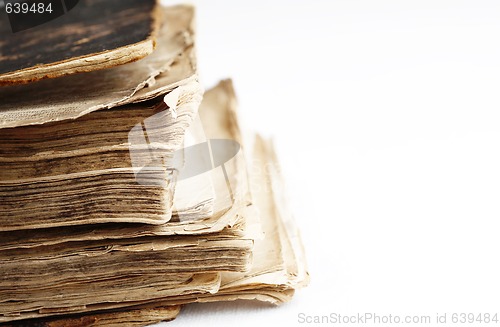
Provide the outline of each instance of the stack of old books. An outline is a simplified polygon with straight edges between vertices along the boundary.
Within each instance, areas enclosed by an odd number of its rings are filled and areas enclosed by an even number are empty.
[[[153,0],[82,0],[73,10],[55,20],[19,33],[12,33],[6,21],[1,23],[0,32],[7,36],[0,44],[0,325],[15,326],[141,326],[175,318],[181,305],[196,302],[254,299],[278,304],[290,299],[295,289],[306,284],[308,279],[300,237],[284,201],[282,181],[271,143],[258,137],[244,141],[238,125],[235,96],[231,81],[225,80],[204,94],[198,82],[194,52],[193,10],[190,6],[161,7]]]

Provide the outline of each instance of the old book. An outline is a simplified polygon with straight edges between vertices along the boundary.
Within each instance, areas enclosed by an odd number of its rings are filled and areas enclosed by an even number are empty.
[[[189,6],[175,6],[162,9],[165,24],[163,24],[158,34],[156,48],[154,52],[141,60],[112,68],[57,78],[44,80],[34,83],[4,87],[0,87],[0,128],[4,128],[31,125],[77,118],[96,110],[112,108],[130,103],[147,100],[163,95],[181,85],[197,79],[196,72],[196,61],[193,50],[194,45],[193,8]]]
[[[181,149],[185,132],[195,114],[201,98],[201,89],[196,80],[191,34],[192,8],[179,6],[164,10],[169,23],[168,28],[162,27],[156,51],[142,61],[107,70],[43,81],[22,86],[6,87],[0,89],[0,139],[0,229],[5,231],[112,222],[129,222],[159,224],[170,221],[174,191],[172,183],[176,167],[170,165],[175,151]],[[163,160],[152,164],[156,169],[149,169],[147,174],[140,174],[140,169],[150,165],[151,157]],[[94,110],[122,105],[112,110]]]
[[[0,231],[112,222],[129,222],[159,224],[166,222],[171,218],[173,196],[172,181],[175,168],[172,162],[175,151],[181,148],[184,132],[196,112],[201,96],[200,89],[194,81],[178,88],[178,94],[176,106],[177,118],[172,120],[172,111],[162,99],[158,99],[131,105],[119,109],[96,111],[76,119],[42,125],[0,129]],[[157,157],[164,161],[151,163],[156,169],[140,175],[140,169],[151,161],[151,157]],[[148,139],[144,137],[143,126],[148,129]]]
[[[140,237],[132,239],[114,239],[106,236],[100,241],[54,243],[54,245],[28,244],[18,247],[12,242],[10,248],[0,251],[4,280],[5,294],[0,297],[8,299],[4,304],[0,302],[1,312],[7,312],[0,321],[14,321],[40,317],[62,316],[51,321],[67,324],[77,321],[91,321],[98,311],[108,315],[119,309],[118,315],[122,318],[124,310],[136,313],[138,324],[148,324],[151,308],[173,306],[195,302],[225,301],[239,299],[256,299],[277,304],[290,300],[295,290],[307,284],[309,278],[299,234],[286,205],[277,161],[271,144],[258,137],[245,163],[249,166],[252,206],[240,205],[241,225],[236,224],[217,233],[210,233],[205,235]],[[215,88],[207,92],[200,109],[200,115],[206,124],[207,135],[217,135],[222,138],[240,135],[235,114],[235,97],[231,82],[223,81]],[[71,267],[93,266],[75,261],[74,265],[65,257],[63,266],[53,265],[67,254],[88,257],[110,258],[114,264],[127,263],[126,268],[106,270],[106,260],[93,264],[100,269],[87,268],[84,275],[79,277]],[[252,263],[249,269],[230,273],[228,267],[244,257],[241,252],[231,256],[231,248],[237,249],[239,242],[252,242]],[[47,280],[53,281],[40,289],[35,274],[48,271]],[[8,289],[10,277],[17,281],[16,290]],[[122,257],[121,252],[141,253],[135,257]],[[150,266],[142,260],[144,255],[154,263]],[[41,321],[25,321],[29,327]],[[50,274],[51,266],[59,274]],[[55,261],[43,263],[52,256]],[[215,275],[204,271],[219,271]],[[66,295],[54,298],[55,293]],[[214,251],[215,256],[211,259],[210,251]],[[193,275],[189,271],[200,271]],[[166,254],[165,261],[160,258]]]
[[[103,70],[96,66],[96,70],[79,74],[69,71],[64,76],[22,85],[0,87],[0,247],[0,324],[15,326],[141,326],[176,317],[180,305],[196,302],[225,301],[239,299],[256,299],[277,304],[290,300],[297,288],[307,285],[309,278],[299,232],[287,207],[277,160],[271,143],[257,136],[252,147],[245,147],[236,114],[236,98],[231,80],[223,81],[203,95],[196,73],[194,50],[193,9],[187,5],[160,9],[164,19],[156,37],[157,49],[141,60]],[[144,15],[137,16],[137,22],[154,21],[154,2],[144,1]],[[154,40],[155,31],[152,27],[144,42]],[[87,0],[87,4],[105,2]],[[109,9],[117,3],[111,0]]]
[[[238,299],[257,300],[278,304],[289,301],[297,288],[307,285],[309,278],[299,232],[287,207],[283,191],[283,180],[279,172],[279,165],[270,142],[258,137],[254,141],[253,150],[248,157],[250,180],[254,208],[248,212],[245,221],[247,228],[247,235],[254,241],[252,265],[248,271],[240,272],[220,272],[220,286],[212,292],[201,292],[172,295],[160,292],[156,298],[126,301],[112,305],[96,304],[87,306],[85,310],[89,311],[102,309],[113,310],[125,306],[122,310],[128,310],[135,313],[140,321],[149,317],[149,309],[156,307],[172,306],[197,302],[230,301]],[[207,108],[222,108],[228,105],[223,99],[235,99],[230,81],[224,81],[215,88],[209,91],[202,105],[201,113],[207,113]],[[39,312],[37,316],[58,314],[67,315],[67,308],[59,311],[51,310]],[[155,271],[147,282],[151,290],[159,286],[154,282]],[[224,239],[223,233],[203,236],[207,241],[210,237]],[[69,324],[74,318],[66,315],[58,320]],[[208,110],[212,118],[218,113],[225,112],[220,110]],[[96,314],[88,313],[78,319],[89,319]],[[232,241],[246,237],[233,235]],[[95,293],[102,301],[106,295]],[[217,130],[222,128],[217,125],[211,125]],[[73,311],[83,310],[75,306]],[[128,292],[138,292],[132,288]],[[66,301],[79,301],[72,298]],[[25,315],[22,317],[33,317],[33,315]],[[150,275],[142,273],[144,278]],[[261,229],[262,233],[254,232]],[[178,238],[185,239],[185,235]]]
[[[21,15],[17,16],[18,20],[14,20],[13,12],[7,20],[7,15],[2,15],[0,22],[0,33],[2,37],[0,44],[0,85],[26,83],[44,79],[103,69],[136,61],[152,53],[155,45],[157,31],[161,22],[161,11],[156,0],[143,0],[139,2],[134,0],[80,0],[75,6],[56,19],[22,31],[15,31],[23,25],[30,25],[28,19],[39,19],[44,13],[29,17],[30,11],[26,10],[24,21]],[[51,2],[51,11],[55,11],[63,9],[60,0]],[[12,33],[11,28],[17,33]]]
[[[58,228],[3,233],[0,249],[0,274],[4,277],[0,283],[0,321],[5,321],[64,314],[125,307],[142,303],[153,303],[159,299],[190,294],[202,295],[206,292],[213,293],[218,290],[220,271],[246,271],[249,267],[253,245],[252,235],[247,232],[247,218],[255,213],[249,209],[248,189],[243,154],[239,154],[223,164],[231,179],[225,179],[222,171],[213,188],[217,191],[214,206],[216,217],[198,221],[174,221],[156,227],[163,227],[165,232],[147,234],[138,232],[152,226],[142,225],[124,227],[116,224]],[[209,139],[218,138],[241,139],[235,116],[234,95],[228,93],[214,104],[209,94],[199,110],[206,135]],[[193,235],[173,235],[171,230],[184,226],[202,226],[221,217],[225,224],[216,232],[200,234],[199,230]],[[39,285],[39,275],[44,275],[44,287]],[[74,231],[79,228],[80,233]]]
[[[90,224],[88,217],[79,219],[76,223],[86,223],[86,225],[72,228],[46,229],[30,232],[25,231],[1,233],[3,241],[0,246],[5,248],[26,247],[50,243],[55,244],[64,242],[69,240],[74,241],[128,238],[141,236],[203,234],[220,231],[228,226],[235,225],[239,216],[238,212],[242,206],[247,206],[250,202],[246,166],[242,150],[223,165],[228,176],[226,180],[221,167],[201,174],[208,178],[217,195],[212,207],[213,214],[196,220],[186,218],[187,214],[183,212],[170,222],[155,226],[115,225],[109,224],[98,227]],[[206,106],[210,103],[211,93],[207,93],[205,105],[202,104],[200,111],[206,136],[211,139],[218,139],[241,140],[241,135],[236,124],[235,101],[234,96],[229,93],[219,97],[220,106]],[[13,220],[5,215],[0,216],[4,220],[3,227],[15,224],[21,228],[27,224],[26,217],[32,217],[39,220],[40,226],[48,226],[49,221],[42,219],[46,216],[39,213],[35,214],[31,212],[23,213],[23,219]],[[12,194],[12,188],[5,186],[5,199],[0,205],[6,207],[10,204],[13,210],[18,210],[18,197]],[[123,204],[116,208],[117,216],[113,221],[117,222],[126,218],[126,208]],[[132,202],[135,206],[130,205],[130,222],[137,222],[140,217],[136,205]],[[132,171],[130,177],[130,184],[141,192],[153,186],[136,185]],[[40,211],[46,211],[47,202],[38,202],[34,201],[27,204],[32,208],[38,206]],[[191,193],[180,190],[177,194],[178,198],[192,199]],[[148,195],[148,201],[145,205],[151,216],[153,195]],[[165,199],[165,192],[173,190],[157,187],[152,189],[165,191],[159,199]],[[82,117],[82,119],[93,115],[110,113],[110,110],[97,112]],[[63,210],[68,204],[68,200],[58,202]],[[125,147],[122,161],[126,162],[128,153]],[[113,188],[111,194],[115,196],[117,188]],[[109,211],[109,207],[105,202],[102,206]],[[110,219],[108,215],[104,215],[101,220]],[[61,188],[56,188],[53,192],[61,192]],[[123,203],[124,194],[120,194],[121,199]],[[195,199],[188,202],[196,203]],[[48,196],[46,190],[43,196]],[[81,191],[81,185],[77,190]],[[168,155],[163,153],[164,158]],[[50,217],[50,213],[45,214]]]

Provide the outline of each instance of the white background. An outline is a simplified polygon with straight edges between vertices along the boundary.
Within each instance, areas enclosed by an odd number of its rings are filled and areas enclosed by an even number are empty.
[[[321,315],[373,312],[382,315],[428,315],[460,313],[500,313],[500,114],[500,1],[385,0],[299,1],[221,1],[201,0],[193,2],[197,5],[199,67],[203,84],[208,88],[223,78],[232,77],[239,97],[241,119],[245,127],[274,138],[288,184],[293,209],[303,234],[311,276],[311,286],[299,292],[291,303],[276,308],[250,303],[195,304],[185,307],[179,318],[167,326],[298,326],[298,314]]]

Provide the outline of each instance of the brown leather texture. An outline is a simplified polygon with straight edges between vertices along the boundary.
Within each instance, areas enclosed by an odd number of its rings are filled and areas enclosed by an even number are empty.
[[[62,16],[41,25],[15,33],[11,29],[6,14],[1,15],[0,22],[0,85],[25,83],[45,78],[57,77],[80,72],[85,72],[107,68],[139,60],[152,52],[154,47],[156,34],[160,18],[158,5],[156,0],[81,0],[74,8]]]

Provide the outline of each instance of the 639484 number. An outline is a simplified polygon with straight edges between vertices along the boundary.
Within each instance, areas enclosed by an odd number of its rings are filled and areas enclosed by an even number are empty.
[[[453,313],[451,317],[452,319],[451,323],[456,324],[458,323],[463,324],[472,324],[476,325],[481,324],[498,324],[499,320],[496,313]]]
[[[52,10],[52,5],[50,2],[47,4],[41,2],[39,3],[34,3],[20,2],[10,3],[10,2],[5,5],[5,10],[8,15],[12,13],[17,14],[37,13],[39,14],[52,13],[53,9]]]

